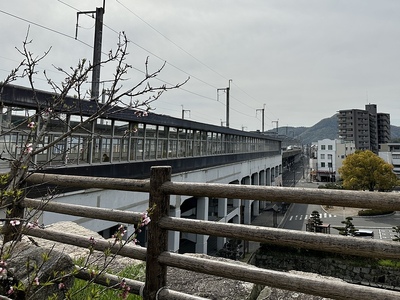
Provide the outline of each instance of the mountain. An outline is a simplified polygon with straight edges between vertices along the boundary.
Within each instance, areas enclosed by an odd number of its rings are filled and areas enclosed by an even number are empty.
[[[297,139],[303,144],[310,144],[319,140],[326,139],[336,139],[338,131],[337,118],[336,114],[331,117],[323,119],[311,127],[291,127],[287,126],[278,128],[278,134],[281,136],[286,136]],[[398,126],[391,125],[391,140],[399,142],[400,138],[400,127]],[[276,132],[276,130],[271,130],[271,132]]]

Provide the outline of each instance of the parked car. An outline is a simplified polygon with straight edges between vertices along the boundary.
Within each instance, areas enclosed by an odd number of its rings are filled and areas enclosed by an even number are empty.
[[[360,229],[356,231],[353,234],[353,236],[357,237],[368,238],[373,238],[374,236],[374,232],[371,230]]]

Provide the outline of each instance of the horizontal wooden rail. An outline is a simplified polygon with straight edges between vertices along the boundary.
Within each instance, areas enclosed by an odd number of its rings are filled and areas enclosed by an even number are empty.
[[[142,282],[135,280],[124,278],[111,274],[107,273],[103,273],[94,277],[92,271],[87,269],[79,266],[75,266],[75,270],[76,272],[75,277],[84,280],[89,281],[94,280],[92,281],[96,283],[108,287],[112,287],[116,289],[120,288],[119,284],[121,283],[122,279],[124,279],[126,284],[130,287],[129,293],[139,295],[144,286],[144,282]]]
[[[88,249],[91,244],[94,250],[104,251],[106,249],[110,249],[110,253],[116,254],[127,257],[144,261],[146,260],[147,249],[139,246],[133,246],[129,244],[126,244],[122,246],[117,242],[114,246],[111,241],[104,240],[100,239],[94,241],[96,242],[92,244],[88,237],[84,237],[79,235],[71,234],[63,232],[48,229],[32,228],[25,228],[23,233],[29,236],[40,238],[57,242],[76,246]]]
[[[233,262],[231,263],[216,261],[208,259],[191,257],[168,252],[163,252],[159,257],[159,262],[168,266],[175,267],[192,271],[238,280],[294,291],[336,299],[349,299],[349,297],[353,300],[378,299],[394,300],[399,299],[400,293],[398,292],[347,283],[331,278],[320,276],[309,276],[263,269],[248,265],[240,265]]]
[[[400,258],[400,244],[387,241],[367,240],[337,235],[331,235],[265,227],[184,219],[169,217],[169,195],[180,195],[268,201],[276,202],[299,203],[364,208],[376,208],[400,211],[400,193],[387,193],[280,187],[222,184],[210,183],[193,183],[171,182],[170,167],[152,167],[152,180],[117,179],[113,178],[33,174],[26,180],[32,184],[49,184],[87,189],[94,188],[133,191],[150,193],[149,203],[154,209],[151,222],[148,228],[148,249],[128,244],[122,247],[118,244],[112,245],[110,241],[99,240],[92,245],[87,237],[45,229],[25,229],[28,235],[86,248],[91,245],[96,250],[110,249],[111,253],[146,261],[146,284],[133,282],[135,294],[138,289],[143,291],[145,299],[202,299],[166,289],[166,267],[169,266],[268,286],[337,299],[348,299],[349,295],[354,299],[399,299],[399,292],[351,284],[325,277],[294,274],[269,270],[255,267],[186,256],[167,252],[167,230],[226,237],[251,241],[310,249],[356,256],[396,259]],[[127,212],[100,208],[86,208],[82,206],[49,202],[43,206],[44,202],[32,199],[26,199],[21,204],[26,207],[78,216],[108,220],[120,223],[134,223],[141,219],[140,213]],[[117,283],[118,278],[110,277],[109,282]]]
[[[308,249],[325,251],[329,252],[366,257],[375,257],[396,259],[400,259],[400,243],[396,243],[389,241],[362,239],[347,236],[335,235],[331,235],[293,230],[254,226],[217,222],[187,219],[183,219],[172,217],[164,217],[159,220],[159,226],[166,230],[172,230],[207,235],[220,236],[263,243],[297,247]]]
[[[161,187],[162,191],[167,194],[196,196],[219,197],[234,199],[241,199],[260,200],[277,202],[300,203],[349,207],[364,208],[373,208],[386,209],[396,211],[400,211],[400,193],[390,193],[326,189],[297,188],[266,186],[244,185],[229,184],[207,183],[167,182],[166,182]]]
[[[150,180],[126,179],[116,178],[102,177],[98,177],[80,176],[68,175],[46,174],[35,173],[28,176],[26,180],[28,183],[35,184],[46,184],[80,188],[95,188],[130,191],[145,192],[150,192]]]
[[[120,223],[136,224],[141,221],[142,213],[103,208],[91,207],[80,205],[68,204],[56,202],[39,200],[26,198],[20,202],[23,207],[58,213],[77,216],[104,220],[113,221]]]

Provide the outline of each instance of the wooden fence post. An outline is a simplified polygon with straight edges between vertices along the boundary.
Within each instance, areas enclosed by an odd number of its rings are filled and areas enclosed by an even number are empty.
[[[161,185],[166,182],[171,180],[171,167],[167,166],[163,166],[159,167],[151,167],[149,206],[152,210],[151,215],[151,221],[148,226],[147,256],[146,261],[146,279],[143,298],[145,300],[155,300],[158,291],[162,288],[166,286],[167,268],[166,266],[159,263],[158,258],[161,253],[168,250],[168,231],[161,229],[158,225],[158,221],[163,217],[169,214],[170,199],[169,195],[162,193],[160,190]]]

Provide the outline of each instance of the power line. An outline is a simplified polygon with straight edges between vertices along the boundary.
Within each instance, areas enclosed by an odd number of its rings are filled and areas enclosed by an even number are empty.
[[[133,12],[133,11],[123,4],[118,0],[115,1],[118,3],[132,14],[135,16],[147,25],[152,29],[174,45],[182,51],[210,70],[226,80],[230,80],[226,78],[221,74],[198,59],[193,55],[180,46],[170,39],[165,35],[143,19],[139,16]]]
[[[148,26],[171,43],[198,62],[222,78],[226,80],[228,80],[227,78],[206,64],[201,61],[189,52],[173,41],[153,26],[138,15],[135,13],[125,5],[118,0],[115,1],[118,3],[128,11]],[[255,101],[260,103],[261,104],[265,104],[250,95],[239,87],[235,82],[234,84],[235,86],[245,94]],[[254,110],[256,109],[255,107],[251,107],[247,104],[234,97],[231,97],[246,106]],[[137,46],[150,53],[152,53],[143,48],[136,44]],[[184,70],[183,72],[187,74]],[[269,109],[268,111],[272,113]],[[205,81],[200,80],[203,82]]]
[[[46,30],[77,41],[90,48],[93,49],[93,46],[75,37],[49,27],[16,15],[5,11],[4,10],[0,10],[1,13]],[[209,67],[178,45],[164,35],[142,19],[121,3],[117,1],[119,3],[129,11],[165,38],[194,59],[215,73],[224,78],[223,76],[213,69]],[[197,77],[170,63],[166,62],[169,65],[175,68],[181,72],[213,88],[213,89],[217,89],[217,87]],[[182,87],[180,87],[181,90],[196,96],[212,101],[216,101],[216,99],[206,96],[200,94],[189,90]],[[132,41],[127,41],[133,44],[157,58],[165,62],[162,58],[148,50],[136,43]],[[79,10],[68,4],[60,0],[57,0],[61,3],[79,12]],[[249,117],[253,117],[246,114],[238,110],[232,109],[241,114]],[[112,31],[118,34],[120,33],[106,25],[103,25]],[[143,71],[139,69],[132,66],[132,70],[133,69],[139,72],[144,73]],[[167,84],[171,84],[164,80],[157,78],[157,80]],[[249,106],[238,99],[234,97],[234,99],[243,104],[249,107]]]
[[[20,20],[30,24],[52,32],[74,40],[76,39],[72,36],[59,31],[48,27],[37,23],[26,19],[15,15],[2,10],[0,10],[0,12],[4,14]],[[76,40],[85,45],[91,48],[93,48],[94,47],[81,40],[77,39]]]

